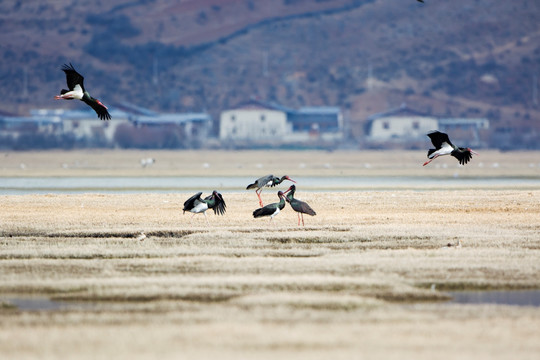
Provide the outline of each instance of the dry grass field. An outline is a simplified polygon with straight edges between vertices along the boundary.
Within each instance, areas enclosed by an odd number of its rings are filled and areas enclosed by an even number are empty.
[[[224,191],[227,211],[223,217],[208,212],[208,225],[202,215],[181,214],[182,204],[189,196],[184,193],[0,195],[0,354],[7,359],[103,359],[107,358],[218,359],[370,359],[537,359],[540,355],[540,307],[449,303],[449,291],[540,289],[540,187],[515,188],[495,187],[419,191],[402,187],[392,191],[304,191],[298,183],[297,197],[309,203],[318,213],[313,217],[305,216],[306,227],[298,227],[296,215],[289,205],[272,222],[250,216],[258,201],[253,191]],[[426,154],[404,153],[402,162],[389,153],[275,153],[271,161],[260,152],[235,153],[113,152],[9,153],[2,162],[3,176],[159,176],[203,175],[210,170],[221,176],[255,176],[271,172],[296,176],[443,175],[540,178],[539,153],[483,153],[466,167],[456,167],[453,159],[440,159],[439,167],[421,168]],[[60,306],[51,310],[26,310],[19,305],[23,299]],[[156,156],[156,165],[141,169],[138,158]],[[274,190],[262,192],[265,203],[277,201]],[[142,231],[147,235],[142,241],[136,238]],[[462,247],[446,246],[460,242]],[[478,166],[481,156],[485,166]],[[213,189],[199,189],[207,194]]]

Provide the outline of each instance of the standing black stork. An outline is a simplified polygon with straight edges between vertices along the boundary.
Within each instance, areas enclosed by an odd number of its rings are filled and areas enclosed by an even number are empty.
[[[205,212],[209,209],[213,209],[216,215],[223,215],[226,210],[226,205],[224,200],[221,194],[214,190],[212,194],[203,199],[201,198],[202,192],[199,192],[188,199],[184,203],[183,214],[187,211],[194,213],[191,218],[198,213],[203,213],[208,224],[208,220]]]
[[[67,85],[70,90],[62,89],[61,91],[61,95],[54,96],[56,100],[63,99],[68,100],[77,99],[83,101],[88,105],[93,108],[101,120],[110,120],[111,117],[106,106],[101,101],[90,96],[90,94],[85,90],[83,82],[85,78],[76,71],[71,63],[68,65],[64,64],[62,68],[66,75]]]
[[[272,221],[275,216],[279,214],[279,213],[285,206],[286,201],[285,196],[285,195],[282,191],[278,191],[278,193],[277,194],[280,200],[278,203],[273,203],[257,209],[253,212],[253,217],[256,218],[266,216],[270,216],[270,221]]]
[[[316,215],[316,213],[307,203],[300,200],[294,198],[295,191],[296,189],[295,185],[291,185],[287,192],[290,192],[286,195],[286,199],[294,210],[297,212],[298,218],[298,227],[300,224],[300,218],[301,216],[302,225],[305,226],[304,223],[303,214],[305,213],[312,216]]]
[[[427,155],[430,160],[426,161],[423,165],[424,166],[428,164],[436,158],[440,156],[449,155],[453,156],[458,160],[460,164],[465,165],[472,158],[472,154],[479,155],[469,148],[458,147],[452,144],[447,134],[437,131],[430,131],[427,135],[431,140],[432,143],[435,147],[435,149],[429,149]]]
[[[246,187],[246,190],[252,189],[256,189],[255,191],[259,199],[259,203],[262,208],[263,204],[260,194],[264,187],[273,187],[280,184],[285,180],[288,180],[297,183],[289,177],[290,176],[285,175],[280,178],[274,176],[270,174],[257,179],[254,183],[250,184]]]

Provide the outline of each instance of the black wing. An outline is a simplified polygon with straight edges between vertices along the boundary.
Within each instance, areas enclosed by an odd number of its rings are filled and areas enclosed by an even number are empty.
[[[184,206],[183,211],[189,211],[194,208],[197,204],[203,201],[201,198],[202,192],[200,192],[194,195],[184,202]]]
[[[290,202],[291,207],[297,212],[304,213],[312,216],[316,215],[316,212],[305,202],[296,199],[292,199],[294,200]]]
[[[108,111],[106,107],[96,101],[96,100],[92,98],[88,99],[85,95],[82,100],[88,105],[92,107],[97,114],[99,119],[104,120],[110,120],[111,116]]]
[[[452,151],[451,156],[455,157],[459,162],[462,165],[464,165],[470,161],[472,157],[470,150],[462,148],[455,149],[457,150]]]
[[[427,134],[427,135],[431,140],[432,144],[438,149],[441,148],[443,143],[445,142],[449,144],[449,145],[453,147],[453,144],[451,143],[447,134],[437,131],[432,131]]]
[[[62,70],[64,71],[66,75],[67,85],[69,89],[69,90],[73,90],[78,83],[81,87],[83,92],[85,91],[83,81],[84,83],[84,77],[77,72],[74,68],[72,64],[70,63],[69,65],[65,64],[63,65]]]
[[[273,203],[257,209],[253,212],[253,217],[256,218],[265,216],[269,216],[275,213],[278,203]]]
[[[205,200],[209,200],[213,198],[214,200],[214,205],[212,206],[211,207],[216,215],[222,215],[225,213],[226,209],[226,205],[224,200],[221,194],[217,192],[216,192],[211,195],[205,198]]]

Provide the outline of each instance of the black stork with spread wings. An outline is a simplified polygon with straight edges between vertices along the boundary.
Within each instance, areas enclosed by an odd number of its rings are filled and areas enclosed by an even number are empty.
[[[461,165],[465,165],[472,158],[472,154],[479,155],[469,148],[459,147],[452,144],[447,134],[437,131],[431,131],[426,135],[431,138],[432,143],[435,147],[435,149],[429,149],[427,155],[430,160],[426,161],[423,165],[424,166],[428,164],[436,158],[440,156],[449,155],[453,156],[458,160]]]
[[[82,101],[94,109],[98,116],[102,120],[110,120],[111,117],[106,106],[99,100],[90,96],[90,94],[84,89],[84,77],[76,71],[71,63],[68,65],[64,64],[62,68],[66,75],[67,85],[69,90],[63,89],[61,91],[61,95],[54,96],[56,100],[63,99],[68,100],[77,99]]]
[[[259,205],[263,208],[263,203],[260,194],[264,187],[273,187],[282,183],[283,181],[288,180],[295,183],[289,176],[285,175],[280,178],[270,174],[262,177],[254,181],[254,183],[250,184],[246,187],[246,190],[252,189],[256,189],[255,191],[259,199]]]

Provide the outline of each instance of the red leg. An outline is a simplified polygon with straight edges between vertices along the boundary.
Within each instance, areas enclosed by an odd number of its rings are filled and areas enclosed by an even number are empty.
[[[260,196],[260,192],[256,190],[256,193],[258,197],[259,201],[260,207],[263,207],[263,203],[261,198]],[[262,192],[262,189],[261,190]]]
[[[303,217],[303,213],[301,214],[302,220],[302,225],[305,226]]]
[[[440,155],[435,155],[433,158],[427,161],[422,165],[425,166],[431,162],[432,161]]]

